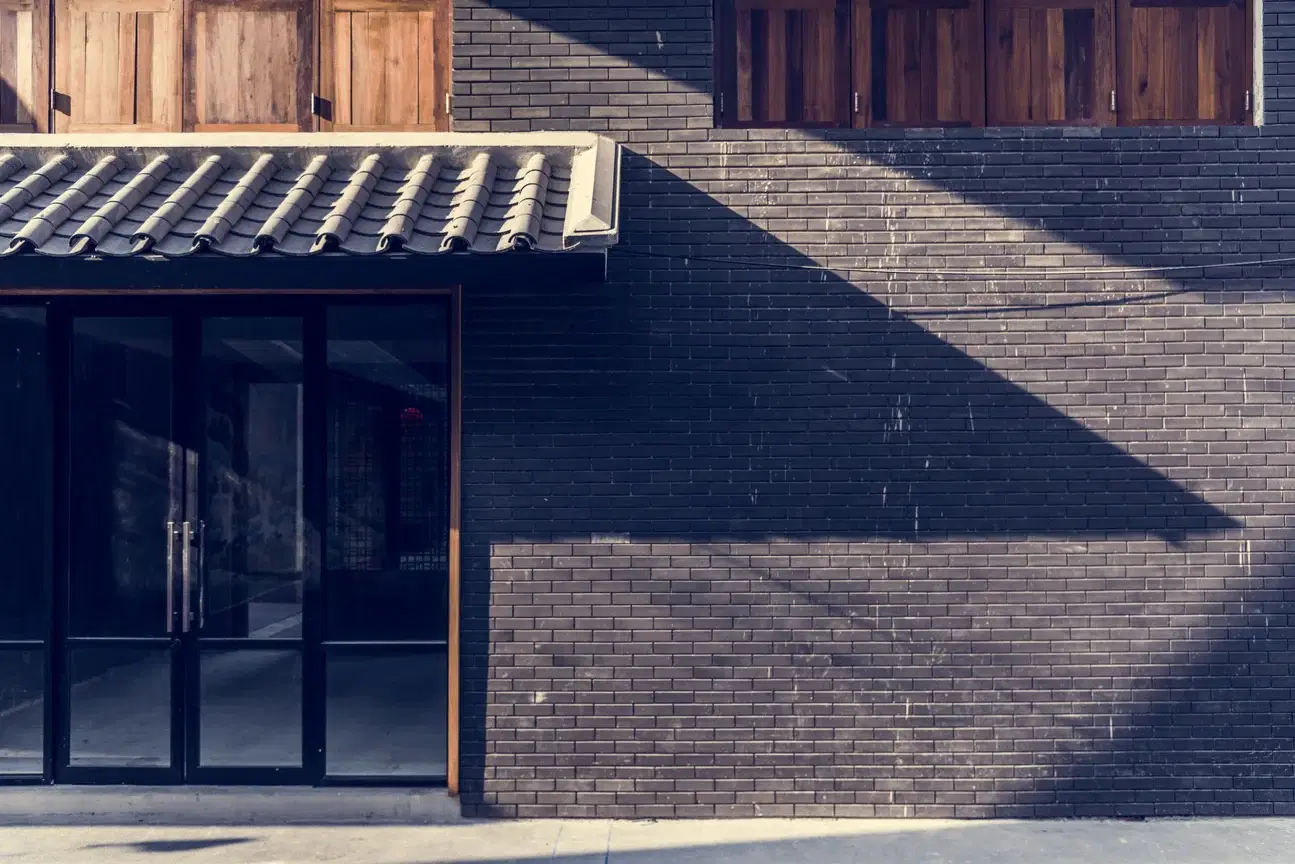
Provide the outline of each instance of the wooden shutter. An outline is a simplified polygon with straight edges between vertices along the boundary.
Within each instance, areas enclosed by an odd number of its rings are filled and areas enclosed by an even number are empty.
[[[184,101],[183,123],[185,131],[250,130],[307,130],[313,128],[311,98],[314,81],[314,0],[185,0]]]
[[[151,131],[179,129],[180,116],[180,0],[55,0],[55,79],[54,118],[57,131]]]
[[[1120,122],[1134,124],[1225,124],[1245,122],[1247,110],[1246,95],[1251,86],[1250,24],[1244,0],[1118,0],[1118,56],[1121,76],[1117,92]]]
[[[955,126],[984,124],[984,85],[983,62],[984,22],[982,0],[855,0],[853,19],[855,99],[855,124],[895,126]]]
[[[18,132],[47,131],[49,102],[48,59],[48,0],[0,0],[0,131]]]
[[[848,89],[848,7],[837,0],[732,0],[723,7],[720,19],[723,58],[720,120],[726,126],[828,127],[846,124]]]
[[[321,35],[321,93],[328,102],[321,129],[416,129],[449,130],[449,120],[446,101],[449,91],[451,37],[450,30],[451,0],[323,0]]]
[[[1113,0],[987,0],[987,101],[988,123],[998,125],[1079,124],[1109,125],[1116,119],[1109,100],[1115,85]]]

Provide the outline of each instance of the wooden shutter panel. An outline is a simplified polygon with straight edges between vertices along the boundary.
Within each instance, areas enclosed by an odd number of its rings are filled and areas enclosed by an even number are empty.
[[[1246,93],[1250,86],[1250,24],[1244,0],[1119,0],[1118,47],[1120,68],[1119,101],[1120,122],[1134,124],[1226,124],[1246,121]]]
[[[983,0],[856,0],[854,8],[854,75],[857,95],[855,125],[916,126],[984,125],[983,43],[984,39]]]
[[[820,127],[844,125],[846,121],[848,38],[846,6],[836,0],[732,0],[720,22],[726,39],[722,123],[732,126],[773,126]]]
[[[312,0],[185,0],[184,101],[183,123],[185,131],[250,130],[307,130],[314,127],[310,101],[314,82],[314,5]]]
[[[154,131],[179,129],[180,114],[180,0],[57,0],[55,7],[55,126],[58,131]]]
[[[48,92],[48,0],[0,0],[0,131],[20,132],[46,131],[49,105]]]
[[[1246,92],[1250,87],[1250,21],[1244,0],[1119,0],[1120,123],[1242,123],[1246,117]]]
[[[449,92],[451,37],[450,30],[451,0],[323,0],[321,39],[321,93],[330,103],[320,128],[353,129],[416,129],[449,130],[446,97]]]
[[[988,0],[987,23],[988,123],[999,125],[1078,124],[1110,125],[1115,120],[1109,99],[1114,86],[1114,0]]]

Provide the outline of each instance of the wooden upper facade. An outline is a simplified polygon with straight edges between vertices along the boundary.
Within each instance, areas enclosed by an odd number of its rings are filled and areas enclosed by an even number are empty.
[[[451,0],[0,0],[0,131],[188,131],[447,130],[449,126]]]
[[[795,127],[1241,124],[1251,120],[1253,8],[1248,0],[716,0],[717,122],[724,126]]]

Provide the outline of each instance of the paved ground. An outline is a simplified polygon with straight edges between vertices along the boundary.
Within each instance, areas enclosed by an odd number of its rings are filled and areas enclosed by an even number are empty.
[[[460,822],[429,826],[189,827],[0,827],[0,863],[13,864],[180,862],[234,864],[288,864],[298,862],[363,862],[367,864],[441,864],[445,862],[560,862],[564,864],[697,864],[701,862],[914,864],[1194,864],[1253,864],[1295,861],[1295,819],[1220,820],[1124,822],[1100,821],[1025,822],[839,821],[805,820],[691,822]]]

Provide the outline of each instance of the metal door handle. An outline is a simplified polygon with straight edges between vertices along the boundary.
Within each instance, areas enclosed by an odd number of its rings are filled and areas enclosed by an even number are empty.
[[[188,632],[190,628],[190,583],[192,524],[187,520],[183,522],[181,551],[182,585],[182,632]]]
[[[167,521],[167,535],[166,572],[165,576],[166,584],[166,633],[170,635],[173,631],[174,593],[174,559],[175,521]]]
[[[198,570],[197,574],[198,582],[198,626],[201,630],[205,625],[205,520],[198,520]]]

